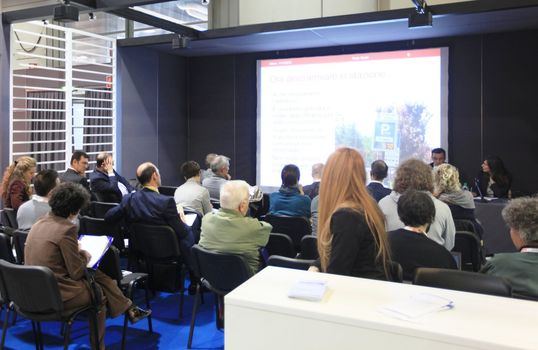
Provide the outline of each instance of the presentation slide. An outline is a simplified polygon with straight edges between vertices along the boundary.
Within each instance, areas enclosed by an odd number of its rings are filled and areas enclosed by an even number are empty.
[[[427,49],[298,58],[258,60],[258,115],[257,184],[266,190],[277,189],[281,184],[280,173],[284,164],[296,164],[301,170],[300,183],[304,185],[311,183],[311,166],[316,163],[325,163],[329,155],[338,147],[349,146],[358,149],[364,157],[368,174],[371,162],[377,159],[384,159],[391,171],[385,185],[391,186],[395,170],[400,162],[409,158],[418,158],[429,162],[431,148],[447,146],[448,54],[448,48],[431,48]]]

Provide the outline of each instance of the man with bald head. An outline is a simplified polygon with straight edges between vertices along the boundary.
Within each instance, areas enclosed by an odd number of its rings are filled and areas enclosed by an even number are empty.
[[[111,209],[105,214],[105,221],[112,224],[118,223],[123,219],[128,225],[132,223],[139,223],[157,225],[167,225],[173,228],[177,235],[180,245],[181,252],[188,264],[190,261],[190,248],[194,243],[191,231],[186,226],[181,220],[173,197],[166,196],[159,193],[158,188],[161,184],[161,180],[159,171],[155,165],[149,162],[140,165],[137,169],[136,175],[138,180],[143,187],[143,189],[124,196],[119,206]]]

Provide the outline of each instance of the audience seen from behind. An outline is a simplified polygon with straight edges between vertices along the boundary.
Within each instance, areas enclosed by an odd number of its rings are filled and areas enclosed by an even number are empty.
[[[388,264],[390,254],[386,235],[383,215],[376,203],[372,198],[365,186],[366,178],[364,161],[357,150],[350,148],[338,148],[327,160],[322,178],[319,199],[318,240],[319,262],[321,271],[335,274],[376,279],[390,279]]]
[[[467,190],[463,190],[460,185],[459,174],[457,168],[447,163],[438,166],[433,172],[434,174],[434,196],[449,206],[454,220],[460,219],[469,220],[473,223],[474,231],[482,238],[482,226],[476,221],[475,214],[475,205],[472,193]]]
[[[25,202],[29,200],[31,195],[31,191],[30,187],[31,181],[36,171],[36,161],[33,157],[23,156],[17,159],[9,166],[5,170],[0,188],[0,192],[2,197],[4,207],[16,210]]]
[[[217,155],[217,154],[214,153],[210,153],[206,155],[205,161],[206,169],[201,171],[201,182],[206,178],[211,176],[212,172],[211,168],[211,164]]]
[[[80,184],[64,183],[54,189],[49,202],[51,213],[42,218],[32,226],[27,239],[25,249],[25,263],[29,265],[46,266],[52,270],[58,282],[64,310],[73,310],[92,303],[91,291],[85,278],[86,266],[91,256],[88,252],[80,249],[78,242],[78,226],[73,223],[80,211],[89,201],[89,194]],[[118,287],[118,283],[97,269],[95,276],[95,282],[100,286],[111,317],[116,317],[126,312],[131,322],[135,322],[150,315],[150,311],[145,311],[134,306],[131,300],[127,299]],[[98,343],[100,349],[104,349],[105,320],[107,312],[103,310],[98,313]],[[93,332],[90,332],[91,342],[95,347],[96,341],[93,337]]]
[[[440,165],[445,163],[446,161],[446,151],[442,148],[436,148],[431,150],[431,157],[432,163],[431,161],[430,166],[434,169]]]
[[[284,166],[281,172],[282,185],[278,191],[270,194],[269,208],[269,212],[271,215],[282,216],[303,217],[310,218],[311,214],[310,210],[311,204],[311,199],[302,192],[302,187],[298,182],[300,178],[300,170],[295,164],[289,164]]]
[[[314,199],[319,193],[319,187],[324,165],[323,163],[317,163],[312,166],[312,173],[313,183],[309,185],[304,186],[303,189],[304,194],[308,196],[312,199]]]
[[[481,166],[481,171],[478,173],[474,190],[475,194],[486,197],[506,198],[510,198],[510,192],[512,180],[512,176],[505,167],[503,161],[497,156],[488,156],[483,162]]]
[[[36,221],[50,212],[50,207],[48,203],[52,191],[59,183],[58,173],[54,170],[48,169],[39,172],[33,179],[34,189],[35,193],[30,200],[22,204],[17,212],[18,229],[29,230]]]
[[[387,225],[387,231],[393,231],[405,226],[403,222],[399,219],[397,211],[397,205],[400,195],[407,190],[423,191],[427,193],[432,197],[435,207],[435,217],[428,233],[429,238],[442,245],[449,251],[453,248],[455,240],[455,227],[450,208],[446,204],[432,196],[433,188],[432,169],[427,164],[420,160],[416,159],[410,159],[401,163],[397,170],[393,190],[390,195],[380,200],[379,206],[384,213]]]
[[[208,189],[211,200],[219,201],[220,193],[220,189],[222,185],[231,179],[229,174],[230,162],[230,158],[222,155],[219,155],[215,157],[211,163],[211,173],[208,177],[204,177],[202,182],[202,186]]]
[[[505,278],[511,282],[514,294],[538,299],[538,197],[524,197],[512,200],[502,211],[502,215],[504,220],[510,229],[510,234],[512,241],[519,252],[515,253],[500,253],[496,254],[489,260],[488,260],[480,272],[492,275]]]
[[[209,214],[203,217],[199,245],[210,250],[227,253],[239,254],[245,257],[253,273],[255,273],[259,270],[260,266],[259,248],[263,247],[267,244],[272,227],[271,225],[255,218],[247,217],[247,213],[249,208],[249,186],[245,181],[239,180],[232,180],[224,184],[221,189],[220,196],[220,208],[218,212]]]
[[[176,204],[182,206],[184,210],[188,210],[193,211],[202,216],[212,211],[212,207],[208,190],[201,185],[201,172],[199,164],[194,161],[187,161],[181,165],[181,171],[186,182],[177,188],[174,194],[174,197]]]
[[[89,163],[89,159],[88,154],[81,150],[77,150],[73,152],[70,162],[70,166],[64,173],[60,174],[60,180],[62,183],[67,182],[77,183],[80,184],[90,192],[90,189],[88,181],[86,177],[85,172],[88,168]]]
[[[143,189],[124,196],[120,204],[107,212],[105,216],[105,222],[112,224],[118,223],[124,219],[126,224],[139,223],[154,225],[168,225],[174,230],[177,236],[181,253],[188,265],[192,266],[190,258],[190,248],[194,243],[192,233],[181,220],[175,203],[174,198],[160,194],[157,189],[161,184],[161,180],[159,171],[156,166],[149,162],[141,164],[137,169],[136,175],[139,182],[143,185]]]
[[[123,196],[135,190],[135,188],[131,186],[127,180],[114,170],[114,162],[111,154],[104,152],[97,154],[96,161],[96,166],[94,170],[90,175],[90,187],[92,194],[97,200],[102,202],[119,203]]]
[[[435,206],[431,196],[426,193],[413,190],[408,190],[399,197],[397,208],[398,215],[401,221],[405,224],[404,228],[397,229],[388,233],[388,240],[390,244],[392,255],[392,260],[397,262],[402,266],[404,279],[412,282],[416,268],[425,267],[456,269],[457,265],[451,253],[442,246],[427,237],[429,228],[435,217]]]
[[[371,169],[370,174],[371,182],[367,186],[368,189],[373,198],[378,202],[383,198],[391,193],[391,190],[383,186],[383,181],[388,175],[388,167],[386,163],[382,160],[375,160],[371,165]]]

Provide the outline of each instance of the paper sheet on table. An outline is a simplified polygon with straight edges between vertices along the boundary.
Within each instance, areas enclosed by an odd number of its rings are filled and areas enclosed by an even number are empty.
[[[425,315],[444,310],[453,308],[454,306],[452,301],[443,297],[431,294],[421,293],[422,294],[413,295],[403,301],[383,306],[379,311],[387,315],[397,318],[407,320],[413,320]]]
[[[288,297],[311,301],[320,301],[325,293],[327,289],[327,282],[320,280],[299,280],[292,286],[288,293]]]

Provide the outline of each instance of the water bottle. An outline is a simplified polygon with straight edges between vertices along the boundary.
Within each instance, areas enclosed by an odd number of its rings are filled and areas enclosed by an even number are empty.
[[[466,182],[465,182],[462,187],[462,190],[465,191],[469,191],[469,188]]]

